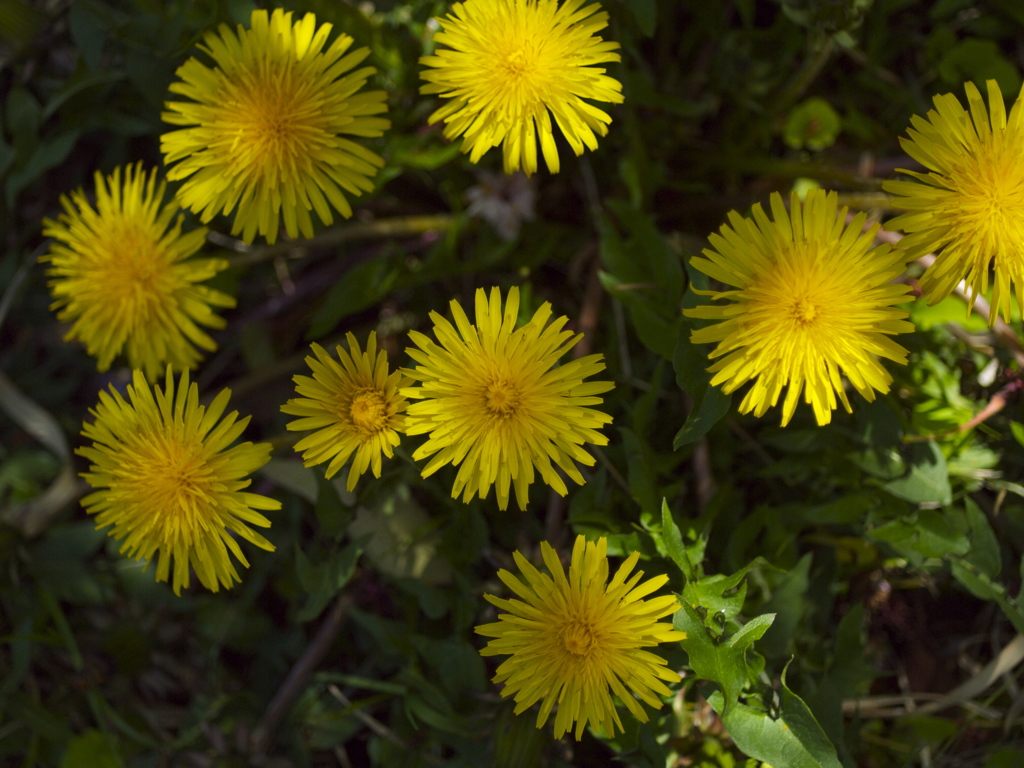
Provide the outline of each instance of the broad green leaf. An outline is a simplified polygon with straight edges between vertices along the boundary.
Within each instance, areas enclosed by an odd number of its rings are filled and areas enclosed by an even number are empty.
[[[966,521],[958,510],[950,510],[946,513],[938,510],[921,510],[913,514],[886,523],[868,531],[868,535],[873,539],[890,543],[903,554],[916,560],[921,557],[934,558],[965,554],[971,547],[967,534]]]
[[[743,703],[725,704],[717,693],[709,701],[721,714],[723,722],[736,745],[748,755],[775,766],[790,768],[842,768],[834,746],[825,734],[804,701],[786,687],[784,670],[782,677],[780,694],[781,706],[777,717]],[[718,708],[724,704],[724,711]]]
[[[907,460],[910,470],[907,476],[885,483],[884,487],[889,493],[913,503],[935,503],[946,505],[951,504],[951,491],[946,462],[941,450],[933,440],[925,444],[915,444],[909,449]]]

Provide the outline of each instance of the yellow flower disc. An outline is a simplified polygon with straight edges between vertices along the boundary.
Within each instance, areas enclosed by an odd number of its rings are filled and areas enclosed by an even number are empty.
[[[344,136],[379,137],[391,122],[374,116],[386,112],[384,91],[358,92],[376,70],[368,66],[352,71],[370,52],[363,47],[345,55],[354,39],[342,33],[324,50],[333,25],[316,26],[315,14],[309,13],[293,25],[291,13],[276,8],[270,16],[263,9],[251,12],[251,29],[221,27],[207,34],[199,48],[215,62],[213,68],[192,57],[176,71],[182,82],[172,83],[170,90],[193,101],[168,101],[162,117],[169,124],[189,127],[163,134],[160,141],[167,165],[178,163],[167,172],[170,180],[187,179],[178,192],[182,205],[201,215],[203,223],[237,208],[231,233],[251,243],[258,231],[271,243],[276,241],[282,216],[289,237],[314,235],[310,211],[315,209],[324,225],[333,223],[332,207],[347,218],[353,213],[345,193],[357,196],[373,190],[372,178],[384,162],[378,155]]]
[[[990,326],[1000,313],[1007,322],[1011,317],[1011,282],[1020,304],[1024,295],[1024,88],[1007,118],[1003,97],[995,80],[987,81],[989,111],[974,83],[965,82],[969,114],[952,94],[937,95],[926,119],[912,117],[912,127],[900,142],[907,153],[929,170],[928,174],[898,169],[918,181],[886,181],[882,187],[894,195],[892,206],[910,211],[891,220],[886,227],[904,231],[907,236],[899,243],[915,258],[934,251],[937,258],[920,279],[920,289],[931,304],[951,294],[961,280],[967,284],[970,296],[968,314],[978,296],[988,292],[990,266],[995,274],[989,322]]]
[[[877,224],[864,233],[865,214],[860,213],[846,226],[847,209],[837,210],[837,193],[812,190],[802,205],[794,192],[789,212],[776,192],[771,197],[772,222],[759,204],[753,205],[753,220],[730,211],[728,224],[709,238],[712,248],[690,262],[695,268],[736,290],[699,292],[730,303],[719,306],[701,306],[685,311],[686,316],[721,321],[692,333],[691,340],[695,344],[719,343],[709,357],[722,358],[707,370],[716,373],[710,382],[728,393],[753,380],[739,408],[741,414],[753,410],[758,418],[777,403],[783,389],[789,386],[782,409],[782,426],[791,420],[802,392],[820,426],[829,423],[838,399],[849,413],[850,409],[841,375],[868,401],[888,391],[892,378],[877,358],[883,357],[905,365],[908,351],[886,336],[913,331],[907,312],[892,306],[907,301],[908,285],[890,282],[903,273],[909,256],[886,245],[873,247]]]
[[[537,144],[551,173],[559,171],[559,159],[552,126],[556,124],[576,155],[598,148],[596,135],[605,136],[612,117],[584,100],[622,103],[621,84],[597,64],[621,61],[617,43],[603,41],[596,33],[607,26],[608,15],[596,3],[581,8],[586,0],[568,0],[559,6],[557,0],[471,0],[454,4],[451,15],[437,20],[444,30],[434,35],[436,43],[446,46],[419,60],[424,64],[422,94],[437,94],[450,101],[431,115],[429,123],[444,121],[446,138],[464,137],[462,149],[474,164],[492,147],[503,145],[505,173],[521,169],[529,176],[537,170]]]
[[[64,339],[81,341],[89,354],[97,358],[99,371],[107,370],[118,353],[125,352],[129,366],[142,369],[149,380],[155,378],[167,364],[178,370],[195,367],[203,356],[196,348],[214,351],[216,342],[198,327],[224,328],[225,322],[211,307],[233,307],[234,298],[200,284],[228,266],[226,259],[188,259],[205,243],[206,228],[181,233],[182,218],[174,201],[164,204],[165,184],[156,185],[156,169],[145,175],[141,163],[123,169],[118,167],[109,177],[95,174],[95,208],[81,189],[60,198],[64,211],[57,220],[43,219],[43,235],[55,239],[41,261],[50,262],[48,283],[58,320],[71,323]]]
[[[678,682],[681,676],[667,667],[665,659],[643,648],[685,639],[687,634],[673,629],[672,624],[656,621],[675,612],[680,606],[674,595],[643,599],[669,581],[665,574],[641,583],[643,571],[632,572],[640,556],[634,551],[608,583],[607,539],[587,543],[581,534],[575,541],[568,577],[551,545],[541,542],[542,557],[550,575],[539,572],[518,551],[513,554],[524,580],[503,569],[497,575],[519,599],[505,600],[485,594],[484,598],[503,611],[498,622],[475,627],[477,634],[493,638],[481,652],[483,656],[510,655],[498,668],[493,682],[505,684],[501,696],[514,696],[517,715],[541,700],[536,727],[542,727],[557,702],[553,735],[558,739],[575,725],[575,737],[578,741],[588,723],[610,737],[623,728],[611,695],[616,694],[639,721],[648,722],[648,715],[636,698],[659,710],[663,703],[658,697],[672,694],[662,681]]]
[[[290,400],[280,409],[284,413],[302,417],[287,424],[287,430],[317,430],[296,444],[295,450],[303,453],[304,464],[307,468],[330,460],[325,475],[330,480],[354,454],[347,481],[348,491],[353,490],[360,476],[370,467],[378,479],[382,469],[382,455],[391,458],[400,441],[398,433],[404,430],[404,414],[407,402],[398,389],[413,383],[398,372],[389,372],[386,351],[376,352],[376,333],[371,331],[364,353],[352,333],[347,334],[348,350],[336,346],[337,360],[316,343],[311,345],[316,358],[306,357],[314,377],[295,376],[296,392],[304,397]]]
[[[500,291],[492,287],[489,299],[483,289],[476,290],[476,324],[471,324],[457,300],[450,303],[456,325],[431,312],[437,343],[417,331],[409,334],[416,347],[406,350],[419,366],[403,372],[422,385],[401,390],[402,396],[420,401],[407,407],[406,434],[429,434],[429,438],[412,456],[416,460],[432,457],[422,473],[425,478],[449,463],[459,467],[451,496],[463,495],[463,501],[486,497],[494,484],[500,509],[507,509],[510,485],[514,485],[518,507],[525,508],[536,468],[545,482],[563,496],[568,491],[555,466],[580,485],[584,480],[574,460],[591,467],[596,461],[582,446],[586,443],[607,445],[607,438],[595,430],[612,421],[610,416],[588,407],[603,402],[598,395],[614,388],[613,382],[583,382],[605,368],[602,354],[589,355],[560,366],[556,362],[583,337],[561,329],[569,319],[564,316],[547,325],[552,313],[550,304],[544,303],[526,326],[515,328],[519,310],[519,288],[511,288],[503,312]]]
[[[205,587],[215,592],[240,580],[229,553],[245,567],[249,566],[235,536],[271,552],[275,546],[248,526],[270,527],[270,521],[256,510],[278,510],[282,505],[276,500],[244,491],[251,483],[249,476],[269,461],[270,443],[230,445],[244,432],[250,417],[238,420],[236,410],[222,418],[231,391],[223,390],[208,407],[199,405],[198,387],[190,383],[187,369],[176,386],[169,366],[164,387],[151,389],[140,371],[133,372],[133,384],[127,387],[127,401],[111,386],[110,393],[100,391],[98,406],[90,412],[96,421],[83,425],[82,435],[93,443],[75,451],[93,463],[82,476],[95,491],[81,501],[87,512],[96,516],[97,527],[114,526],[108,534],[123,541],[120,551],[131,558],[151,560],[157,553],[156,581],[167,581],[173,560],[173,588],[176,595],[190,584],[190,564]]]

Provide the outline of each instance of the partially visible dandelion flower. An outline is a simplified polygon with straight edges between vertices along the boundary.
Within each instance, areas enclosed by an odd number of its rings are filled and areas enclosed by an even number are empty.
[[[648,722],[648,715],[633,695],[658,710],[663,704],[658,697],[672,694],[662,681],[678,682],[680,678],[662,657],[642,649],[663,643],[684,640],[687,634],[657,620],[675,612],[680,606],[674,595],[643,599],[669,581],[663,574],[640,584],[644,571],[632,572],[639,559],[638,551],[630,555],[608,583],[607,539],[587,543],[581,534],[575,541],[567,579],[557,555],[548,542],[541,542],[542,557],[550,575],[541,573],[517,551],[513,556],[525,580],[501,569],[497,576],[519,599],[506,600],[485,594],[485,599],[507,613],[498,614],[498,622],[475,627],[477,634],[493,638],[480,653],[485,656],[510,655],[498,668],[493,682],[505,683],[501,696],[514,696],[517,715],[541,700],[536,726],[542,728],[556,703],[554,734],[557,739],[575,726],[575,737],[578,741],[588,723],[610,737],[623,727],[612,698],[614,692],[640,722]]]
[[[596,65],[621,60],[616,42],[604,42],[596,33],[607,26],[608,15],[595,3],[581,8],[586,0],[567,0],[560,7],[557,0],[468,0],[453,5],[452,14],[438,20],[443,30],[434,36],[436,42],[446,46],[419,60],[424,66],[422,94],[438,94],[449,101],[430,116],[429,123],[445,122],[444,136],[450,139],[463,135],[462,149],[474,164],[492,147],[503,145],[504,169],[507,174],[521,168],[528,176],[538,170],[537,142],[550,172],[559,172],[559,159],[554,137],[555,123],[576,155],[598,148],[596,135],[605,136],[612,117],[585,100],[613,103],[622,103],[621,84]]]
[[[271,522],[257,510],[278,510],[281,502],[243,490],[251,484],[250,475],[269,461],[269,443],[231,445],[243,432],[250,418],[237,419],[237,410],[222,418],[231,391],[224,389],[208,407],[199,405],[198,389],[185,370],[176,386],[169,366],[164,387],[150,388],[140,370],[133,371],[133,384],[127,387],[127,400],[113,388],[99,393],[99,404],[90,412],[96,421],[84,424],[82,435],[93,443],[75,451],[93,463],[82,476],[95,491],[81,501],[87,512],[96,516],[97,527],[113,526],[108,535],[124,540],[120,551],[130,557],[150,561],[157,554],[156,581],[167,581],[173,560],[173,588],[176,595],[190,584],[190,565],[202,584],[213,592],[241,581],[229,554],[247,568],[248,562],[234,537],[238,536],[263,549],[273,551],[275,546],[248,526],[269,527]]]
[[[404,429],[407,402],[398,391],[413,382],[398,371],[390,372],[385,350],[376,351],[376,333],[371,331],[364,353],[352,333],[347,334],[348,350],[336,346],[337,361],[317,343],[311,345],[316,358],[306,357],[314,377],[295,376],[296,392],[304,397],[290,400],[281,409],[284,413],[301,417],[287,424],[287,430],[317,430],[296,444],[295,450],[303,453],[304,464],[308,467],[330,461],[325,474],[329,480],[354,454],[347,481],[348,491],[353,490],[360,476],[370,467],[375,477],[381,477],[382,455],[390,459]]]
[[[420,365],[404,372],[422,385],[401,390],[402,396],[421,401],[408,405],[406,431],[408,435],[429,434],[429,439],[413,453],[414,460],[432,457],[422,473],[425,478],[449,463],[459,468],[452,491],[453,498],[462,493],[464,503],[478,495],[482,500],[495,485],[499,509],[507,509],[510,485],[514,486],[518,507],[525,509],[536,469],[545,483],[564,496],[568,491],[555,466],[578,484],[585,482],[574,460],[591,467],[596,461],[582,446],[586,443],[606,446],[608,439],[595,430],[612,421],[611,416],[588,407],[603,402],[598,395],[614,388],[612,381],[583,382],[585,378],[604,370],[603,356],[597,353],[557,366],[557,361],[583,337],[562,329],[569,319],[561,316],[548,325],[552,312],[550,304],[544,302],[527,325],[516,328],[519,311],[519,288],[510,289],[503,312],[500,291],[495,286],[488,297],[482,288],[475,295],[476,324],[471,324],[457,300],[449,303],[456,325],[431,312],[437,343],[415,330],[409,334],[416,347],[406,351]]]
[[[213,307],[234,307],[233,297],[200,284],[228,266],[227,260],[217,258],[189,259],[205,243],[206,228],[182,233],[182,216],[175,202],[164,203],[165,183],[157,184],[157,170],[144,174],[141,163],[124,168],[116,168],[109,177],[95,173],[96,201],[95,208],[81,189],[60,198],[64,212],[55,220],[43,219],[43,235],[55,239],[41,261],[50,262],[48,283],[58,320],[71,323],[64,339],[81,341],[89,354],[97,358],[98,369],[105,372],[119,353],[125,352],[129,367],[142,369],[151,380],[168,364],[177,370],[195,367],[203,355],[196,349],[215,350],[215,341],[198,327],[224,328],[225,320],[214,313]]]
[[[937,259],[924,273],[918,284],[930,304],[949,296],[962,280],[967,284],[970,296],[968,314],[978,296],[988,292],[990,265],[994,272],[994,287],[989,318],[991,326],[1000,313],[1009,322],[1011,314],[1011,281],[1019,302],[1024,301],[1024,87],[1007,119],[1003,97],[995,79],[987,83],[989,111],[977,87],[969,81],[965,85],[970,114],[952,94],[936,95],[926,119],[914,115],[907,137],[900,140],[905,151],[929,170],[928,174],[898,169],[918,181],[885,181],[882,188],[893,194],[892,206],[910,211],[889,221],[885,227],[906,232],[900,244],[914,259],[933,251]]]
[[[877,392],[886,393],[893,379],[876,357],[906,364],[908,351],[887,336],[913,331],[907,312],[892,306],[905,301],[910,287],[890,281],[902,274],[909,257],[887,245],[873,247],[877,224],[864,233],[865,214],[860,213],[846,226],[847,208],[837,211],[837,193],[811,189],[802,205],[794,192],[788,212],[779,193],[771,194],[772,222],[759,204],[753,206],[753,220],[730,211],[728,225],[709,237],[712,248],[690,262],[695,268],[736,290],[699,292],[730,303],[718,306],[701,306],[685,311],[686,316],[721,321],[690,334],[695,344],[718,343],[710,358],[724,357],[707,370],[716,373],[710,382],[728,394],[750,381],[754,381],[739,407],[741,413],[752,411],[759,417],[776,404],[784,387],[789,387],[782,407],[782,426],[791,420],[802,392],[813,409],[818,425],[828,424],[838,399],[849,413],[851,409],[841,378],[842,374],[869,403]]]
[[[160,141],[166,164],[179,163],[167,172],[170,180],[186,179],[178,193],[180,201],[207,222],[219,213],[227,214],[237,208],[231,233],[251,243],[257,232],[275,243],[282,215],[288,236],[313,236],[311,208],[325,225],[333,223],[332,207],[347,218],[353,213],[345,193],[357,196],[373,190],[372,178],[384,162],[378,155],[345,136],[379,137],[391,122],[376,115],[386,112],[384,91],[359,92],[376,68],[364,67],[352,71],[370,52],[365,47],[346,54],[354,39],[342,33],[324,50],[333,25],[316,26],[315,14],[309,13],[293,25],[291,13],[276,8],[270,16],[265,10],[253,10],[250,29],[221,25],[217,32],[208,32],[199,48],[215,62],[211,68],[193,56],[176,71],[181,80],[170,85],[170,90],[193,101],[167,101],[164,122],[187,127],[164,134]]]

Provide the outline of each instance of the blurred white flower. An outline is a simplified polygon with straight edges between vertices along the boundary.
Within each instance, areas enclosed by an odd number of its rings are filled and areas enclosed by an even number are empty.
[[[536,188],[533,181],[521,172],[508,175],[483,171],[478,176],[479,183],[467,190],[466,195],[469,205],[467,210],[470,215],[478,217],[486,221],[494,227],[504,240],[513,240],[517,236],[522,222],[535,219]]]

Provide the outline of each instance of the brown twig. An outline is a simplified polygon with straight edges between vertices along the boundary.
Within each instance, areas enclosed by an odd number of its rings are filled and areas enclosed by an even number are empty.
[[[292,668],[265,711],[261,721],[253,731],[250,750],[254,757],[261,757],[272,744],[277,731],[294,701],[299,695],[309,676],[318,666],[326,654],[342,626],[352,601],[351,597],[346,592],[336,600],[330,612],[303,654]]]

